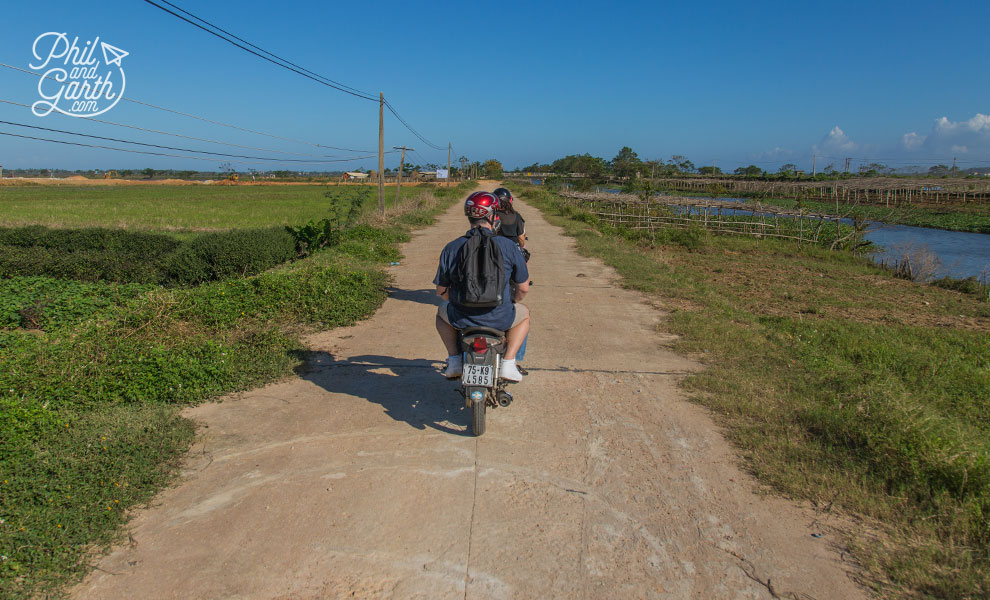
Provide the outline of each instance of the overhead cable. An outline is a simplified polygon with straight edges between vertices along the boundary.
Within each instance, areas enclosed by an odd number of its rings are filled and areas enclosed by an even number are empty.
[[[281,140],[323,148],[352,152],[361,152],[366,153],[374,151],[339,147],[281,136],[226,123],[164,107],[124,96],[121,100],[128,102],[186,117],[236,130]],[[0,62],[0,67],[11,69],[39,77],[55,80],[54,78],[26,69]]]
[[[256,161],[268,161],[282,163],[296,163],[317,164],[341,162],[341,159],[333,160],[321,160],[289,159],[274,157],[264,157],[221,153],[147,143],[69,131],[14,122],[4,120],[0,120],[0,124],[10,125],[38,130],[77,136],[100,140],[117,142],[174,151],[189,152],[227,158],[238,158]],[[374,157],[376,155],[369,155],[345,160],[354,160]]]
[[[166,0],[144,0],[145,2],[241,49],[266,61],[303,76],[316,82],[359,98],[371,101],[380,101],[381,98],[371,93],[362,91],[322,75],[318,74],[235,35],[224,29]],[[386,100],[384,104],[389,110],[400,122],[404,126],[426,145],[438,150],[444,149],[434,144],[428,140],[399,115],[395,107]],[[167,8],[161,4],[165,4],[191,18],[189,18]]]
[[[138,150],[75,142],[30,136],[23,135],[0,131],[0,135],[25,139],[41,141],[60,144],[110,150],[139,154],[161,156],[206,161],[214,161],[217,159],[196,156],[180,155],[159,152]],[[369,158],[374,156],[363,156],[354,158],[340,159],[326,162],[347,162]],[[267,164],[262,162],[250,161],[238,161],[239,163],[252,164]]]
[[[152,133],[171,136],[190,140],[210,143],[247,149],[263,151],[296,156],[305,156],[323,158],[338,158],[337,156],[329,155],[321,155],[291,152],[268,148],[249,146],[234,143],[202,138],[164,131],[147,128],[110,121],[89,116],[88,120],[110,125]],[[0,103],[10,104],[11,105],[30,108],[30,105],[8,100],[0,99]]]
[[[179,14],[159,4],[153,0],[143,0],[146,2],[210,34],[266,61],[296,73],[323,85],[366,100],[377,101],[379,99],[363,92],[357,92],[322,76],[313,76],[301,69],[293,66],[287,62],[279,62],[283,59],[276,60],[254,50],[209,28]],[[207,23],[206,21],[194,16],[198,20]],[[267,54],[276,55],[262,51]]]

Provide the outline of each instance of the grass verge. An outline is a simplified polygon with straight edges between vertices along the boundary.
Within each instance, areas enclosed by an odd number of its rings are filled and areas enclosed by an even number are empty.
[[[408,200],[389,209],[388,215],[347,230],[337,247],[256,275],[180,288],[15,277],[0,282],[18,300],[17,311],[0,303],[0,455],[0,597],[16,599],[61,595],[61,589],[88,571],[87,558],[116,540],[131,508],[145,502],[174,477],[178,463],[194,436],[193,426],[179,415],[183,406],[288,376],[298,364],[299,335],[312,328],[346,325],[371,315],[385,298],[388,279],[381,265],[399,259],[397,244],[408,239],[409,224],[426,225],[461,193],[460,187],[437,196],[425,190],[410,190]],[[30,329],[24,328],[23,306],[39,306]]]
[[[201,185],[52,186],[10,185],[0,186],[0,227],[39,225],[55,228],[105,227],[157,231],[216,231],[233,229],[296,225],[327,216],[327,194],[348,197],[361,197],[369,207],[377,200],[377,185],[241,185],[235,186]],[[429,184],[420,187],[415,184],[405,184],[402,193],[407,197],[437,188],[442,196],[446,189]],[[395,186],[385,187],[386,204],[394,202]]]
[[[577,240],[579,252],[600,258],[620,272],[625,285],[656,297],[671,311],[663,327],[681,335],[675,349],[706,362],[708,369],[684,382],[693,400],[708,406],[739,448],[750,470],[781,493],[858,517],[865,526],[848,531],[848,543],[863,567],[863,581],[884,597],[981,598],[990,594],[990,337],[990,305],[977,295],[899,280],[860,257],[784,242],[699,233],[689,238],[675,232],[659,243],[625,237],[545,191],[524,186],[521,195]]]

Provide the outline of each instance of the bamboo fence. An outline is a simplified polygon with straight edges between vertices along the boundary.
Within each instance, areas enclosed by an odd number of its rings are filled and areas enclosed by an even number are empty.
[[[782,198],[803,198],[817,200],[837,201],[843,204],[871,204],[898,207],[902,206],[959,204],[966,205],[990,205],[990,182],[967,179],[906,179],[889,178],[859,178],[839,181],[781,182],[754,180],[707,178],[667,178],[656,180],[659,187],[671,190],[702,193],[710,193],[713,188],[720,187],[725,193]]]
[[[587,211],[608,224],[630,230],[646,230],[652,237],[663,228],[670,227],[681,229],[700,227],[714,232],[768,238],[786,239],[815,244],[832,243],[842,236],[839,216],[789,209],[758,203],[721,201],[712,199],[659,195],[646,200],[632,194],[617,194],[594,192],[566,192],[556,192],[567,203]],[[740,215],[738,211],[750,212],[752,215]]]

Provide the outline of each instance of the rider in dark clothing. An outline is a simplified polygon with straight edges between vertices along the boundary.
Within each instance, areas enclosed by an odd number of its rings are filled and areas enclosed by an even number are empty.
[[[508,189],[504,188],[498,188],[492,193],[499,199],[499,206],[497,214],[499,215],[501,224],[499,234],[510,239],[517,244],[528,261],[529,257],[529,252],[525,250],[526,242],[525,222],[521,214],[514,209],[513,200],[511,193]]]
[[[530,258],[530,252],[525,247],[527,239],[525,228],[525,222],[521,214],[516,211],[513,205],[513,198],[508,188],[500,187],[492,192],[498,200],[499,204],[497,213],[501,223],[497,235],[504,236],[517,244],[527,264]],[[524,359],[528,343],[528,335],[524,339],[516,358],[518,363]],[[517,365],[518,370],[525,375],[527,371],[521,365]]]

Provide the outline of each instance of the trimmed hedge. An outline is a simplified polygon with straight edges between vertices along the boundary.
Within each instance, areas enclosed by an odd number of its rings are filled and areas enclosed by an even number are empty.
[[[175,283],[183,285],[193,285],[237,276],[242,277],[254,275],[290,260],[296,256],[296,239],[282,227],[266,229],[237,230],[221,233],[211,233],[200,236],[185,244],[164,261],[162,284]]]
[[[296,240],[283,228],[254,229],[204,234],[185,243],[163,234],[97,228],[59,230],[32,226],[0,230],[0,277],[37,276],[95,282],[158,284],[167,286],[196,284],[237,276],[251,276],[292,259],[296,256]]]

